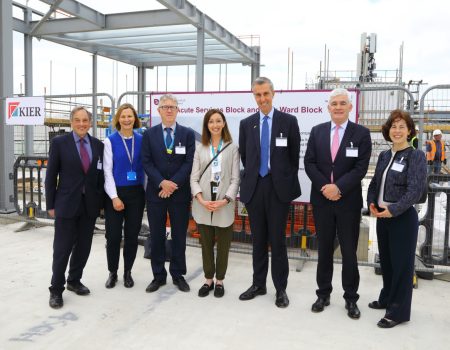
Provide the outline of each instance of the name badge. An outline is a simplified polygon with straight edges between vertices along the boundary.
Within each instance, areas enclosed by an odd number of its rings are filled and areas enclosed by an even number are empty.
[[[130,172],[127,172],[127,180],[130,181],[135,181],[137,178],[136,172],[132,171],[128,171]]]
[[[346,150],[346,157],[358,157],[358,148],[356,147],[347,147]]]
[[[213,194],[217,194],[218,192],[218,187],[217,186],[213,186],[212,188],[212,192]]]
[[[399,172],[403,172],[404,168],[405,165],[398,162],[394,162],[391,168],[394,171]]]
[[[176,146],[175,149],[175,153],[178,154],[186,154],[186,150],[185,146],[178,145],[180,146]]]
[[[97,164],[97,168],[98,170],[102,170],[103,168],[101,160],[98,160]]]
[[[276,147],[287,147],[288,141],[287,143],[287,138],[282,136],[284,135],[281,133],[280,132],[280,136],[276,138]]]
[[[216,162],[214,160],[211,166],[211,169],[212,173],[220,173],[221,171],[221,166],[219,162]]]

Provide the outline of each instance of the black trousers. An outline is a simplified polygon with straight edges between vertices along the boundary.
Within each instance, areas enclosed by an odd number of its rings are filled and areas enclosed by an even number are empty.
[[[313,213],[318,239],[318,261],[316,279],[318,287],[316,293],[318,297],[326,298],[330,296],[332,289],[334,242],[337,234],[342,255],[342,286],[344,290],[344,299],[349,302],[356,302],[359,298],[358,292],[360,278],[359,273],[356,253],[358,244],[361,215],[360,209],[353,209],[343,208],[333,202],[328,205],[317,207],[313,206]]]
[[[150,229],[151,255],[151,263],[154,279],[161,281],[166,281],[167,273],[165,268],[166,254],[165,246],[167,213],[169,212],[171,228],[171,246],[172,254],[169,267],[169,271],[174,281],[186,274],[186,258],[185,254],[186,248],[186,239],[190,209],[190,202],[173,202],[170,198],[159,202],[153,202],[147,201],[147,212]]]
[[[61,293],[64,291],[65,279],[65,272],[70,258],[69,271],[67,281],[69,283],[76,283],[80,281],[90,253],[94,228],[96,219],[88,216],[86,210],[86,205],[84,197],[81,202],[76,216],[72,218],[67,218],[55,217],[55,231],[53,245],[52,277],[51,282],[50,291],[56,293]]]
[[[125,209],[121,211],[116,211],[112,204],[112,200],[108,197],[105,204],[105,222],[107,246],[107,254],[108,270],[111,272],[117,272],[119,266],[120,254],[120,247],[122,239],[122,225],[123,227],[124,246],[123,250],[124,266],[124,271],[131,271],[135,260],[138,246],[138,236],[141,228],[143,213],[145,205],[145,192],[142,186],[126,186],[122,187],[117,187],[117,194],[124,204]]]
[[[377,230],[378,244],[383,281],[383,287],[380,293],[378,301],[382,304],[387,306],[385,317],[398,322],[404,322],[410,320],[413,285],[413,281],[415,257],[415,250],[417,242],[418,230],[418,216],[415,209],[412,207],[405,212],[397,217],[386,219],[377,219]]]
[[[289,272],[285,234],[289,207],[290,203],[281,202],[276,195],[273,186],[271,175],[268,175],[263,178],[259,178],[252,199],[246,206],[249,214],[250,226],[252,234],[253,254],[253,284],[262,287],[266,286],[266,282],[268,270],[268,249],[269,243],[271,248],[271,273],[273,282],[277,291],[286,289]]]

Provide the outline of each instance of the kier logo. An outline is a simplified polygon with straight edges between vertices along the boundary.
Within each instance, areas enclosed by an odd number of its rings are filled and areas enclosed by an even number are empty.
[[[9,119],[14,116],[18,116],[18,108],[17,108],[20,104],[20,102],[12,102],[8,103],[8,119]]]

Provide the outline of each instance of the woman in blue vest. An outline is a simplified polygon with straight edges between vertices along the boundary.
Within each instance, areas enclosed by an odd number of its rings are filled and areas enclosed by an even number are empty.
[[[106,288],[113,288],[117,281],[117,274],[120,256],[120,247],[122,239],[122,226],[124,239],[123,255],[124,261],[124,286],[128,288],[133,287],[134,283],[131,272],[137,251],[138,243],[138,235],[140,231],[145,203],[144,180],[144,173],[141,161],[141,152],[142,136],[133,130],[142,126],[134,108],[131,104],[125,103],[119,107],[112,121],[112,125],[117,131],[104,140],[104,162],[105,190],[108,196],[105,206],[107,253],[109,276],[105,284]]]

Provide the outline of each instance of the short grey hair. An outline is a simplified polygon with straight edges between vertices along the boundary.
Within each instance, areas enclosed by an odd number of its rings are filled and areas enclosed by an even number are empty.
[[[272,82],[269,78],[265,77],[257,77],[253,82],[251,88],[253,91],[254,86],[257,85],[269,84],[271,91],[274,91],[274,86]]]
[[[351,98],[350,94],[348,90],[344,88],[337,88],[333,90],[332,90],[329,96],[329,102],[333,97],[340,96],[346,96],[349,102],[351,102]]]
[[[80,111],[84,110],[87,114],[89,118],[90,121],[92,121],[92,113],[85,108],[87,107],[81,106],[75,106],[70,113],[70,121],[72,121],[75,114]]]
[[[178,106],[178,101],[176,97],[174,95],[170,94],[165,94],[160,97],[158,105],[158,109],[161,106],[164,101],[169,100],[175,102],[176,106]]]

